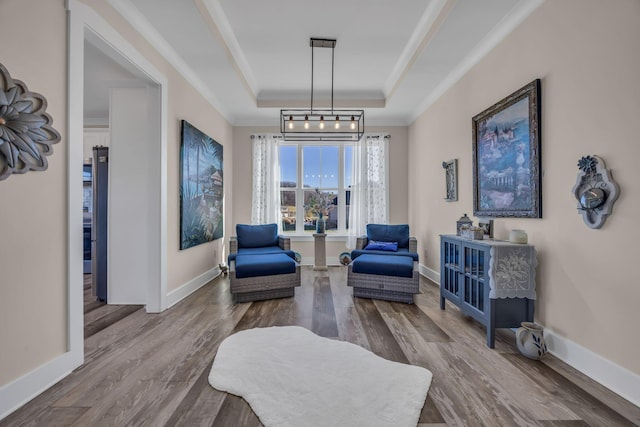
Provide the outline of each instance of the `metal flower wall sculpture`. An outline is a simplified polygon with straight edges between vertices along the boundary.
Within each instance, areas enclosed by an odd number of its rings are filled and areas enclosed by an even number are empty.
[[[53,151],[52,145],[60,141],[61,136],[52,126],[52,117],[45,112],[47,105],[47,101],[42,95],[29,91],[25,83],[21,81],[12,79],[6,68],[0,63],[0,180],[6,179],[13,173],[25,173],[30,170],[46,170],[48,166],[46,156],[51,155]]]

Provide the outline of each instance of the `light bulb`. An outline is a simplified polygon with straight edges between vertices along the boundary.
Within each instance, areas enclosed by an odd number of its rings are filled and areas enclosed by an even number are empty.
[[[340,123],[339,116],[336,116],[335,127],[335,129],[340,129]]]
[[[324,129],[325,125],[324,118],[322,115],[320,118],[319,127],[320,129]]]
[[[351,120],[350,127],[353,131],[356,128],[355,117],[353,116],[351,116]]]
[[[305,115],[304,128],[305,129],[309,129],[309,126],[308,115]]]
[[[290,115],[288,123],[288,127],[289,129],[293,129],[294,128],[294,124],[292,116]]]

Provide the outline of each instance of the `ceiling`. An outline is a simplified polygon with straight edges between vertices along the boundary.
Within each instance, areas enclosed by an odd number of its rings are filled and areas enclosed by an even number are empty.
[[[292,0],[108,0],[112,5],[233,125],[278,126],[280,108],[309,108],[311,92],[311,37],[338,39],[335,48],[334,103],[335,108],[365,108],[367,125],[408,125],[412,121],[539,5],[543,0],[327,0],[320,1]],[[331,83],[331,49],[315,48],[314,52],[314,107],[330,107]]]

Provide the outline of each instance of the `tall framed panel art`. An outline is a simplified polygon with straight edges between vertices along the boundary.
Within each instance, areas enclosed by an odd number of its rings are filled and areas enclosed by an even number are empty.
[[[180,250],[185,249],[223,237],[224,226],[223,215],[223,146],[185,120],[181,120],[180,190]]]

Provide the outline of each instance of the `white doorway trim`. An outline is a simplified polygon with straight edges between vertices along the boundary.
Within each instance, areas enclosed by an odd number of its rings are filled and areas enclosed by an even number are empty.
[[[154,168],[159,171],[160,183],[150,191],[159,191],[158,224],[159,248],[150,256],[156,269],[154,276],[160,279],[147,285],[146,312],[160,312],[166,308],[166,276],[167,218],[167,108],[168,86],[166,77],[98,14],[88,6],[76,0],[68,0],[66,5],[69,16],[69,36],[68,125],[69,143],[68,150],[69,240],[68,244],[69,294],[69,337],[68,350],[81,365],[84,358],[84,347],[82,285],[82,241],[80,237],[82,220],[82,189],[81,168],[73,165],[81,165],[83,157],[83,111],[84,89],[84,43],[86,39],[129,70],[158,85],[160,92],[160,128],[158,134],[160,139],[159,154]]]
[[[158,230],[159,244],[155,253],[149,256],[153,258],[154,276],[159,279],[148,284],[146,307],[147,312],[159,312],[167,308],[166,286],[167,210],[167,111],[168,88],[167,78],[98,14],[93,9],[77,0],[65,0],[68,19],[68,57],[67,164],[68,230],[67,253],[68,284],[67,351],[35,369],[0,388],[0,420],[66,376],[84,362],[83,273],[82,174],[83,154],[84,56],[84,45],[85,39],[104,48],[104,52],[124,66],[158,87],[160,110],[160,129],[156,132],[160,140],[153,166],[156,170],[160,183],[149,191],[157,191]]]
[[[153,165],[159,170],[160,182],[157,188],[151,190],[160,192],[158,211],[160,218],[157,232],[160,237],[160,244],[154,256],[157,260],[159,283],[151,283],[147,290],[146,308],[148,312],[159,312],[166,308],[166,230],[167,144],[166,139],[168,86],[166,77],[98,14],[88,6],[76,0],[67,0],[67,8],[69,15],[69,143],[68,151],[69,155],[68,189],[69,193],[69,268],[70,296],[77,296],[81,300],[82,293],[70,287],[82,288],[82,276],[78,266],[82,257],[80,240],[75,238],[75,226],[82,223],[80,210],[75,208],[80,205],[82,196],[80,170],[76,171],[73,165],[82,164],[83,105],[84,95],[84,43],[86,39],[129,70],[158,85],[160,89],[160,136],[159,156],[156,157],[159,164]],[[71,318],[70,327],[82,324],[82,302],[70,301],[70,319],[76,310],[79,317],[76,322]],[[79,338],[79,347],[83,346],[83,333],[80,327],[80,334],[69,333],[71,342],[76,334]]]

